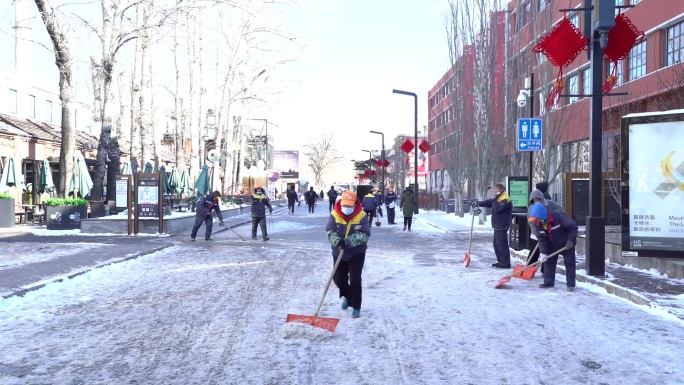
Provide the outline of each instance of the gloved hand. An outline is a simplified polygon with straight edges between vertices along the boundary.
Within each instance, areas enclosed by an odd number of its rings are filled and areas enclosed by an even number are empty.
[[[479,203],[478,201],[474,201],[472,202],[471,203],[471,207],[474,209],[479,207]]]
[[[272,213],[273,211],[273,209],[271,208],[269,208],[269,213]]]
[[[532,234],[531,233],[530,238],[536,241],[538,240],[536,236],[537,235]]]
[[[339,252],[342,252],[346,250],[346,246],[344,242],[345,241],[340,241],[337,246]]]
[[[478,206],[478,208],[476,208],[473,210],[473,214],[476,215],[480,215],[482,212],[482,208],[481,210]]]
[[[574,243],[570,240],[569,240],[566,242],[565,249],[569,250],[573,248],[574,247]]]
[[[220,220],[219,223],[220,226],[225,227],[225,225],[223,220]]]
[[[301,201],[298,201],[298,206],[301,206]]]
[[[540,263],[542,263],[546,262],[549,258],[550,257],[546,254],[540,253],[539,258]]]

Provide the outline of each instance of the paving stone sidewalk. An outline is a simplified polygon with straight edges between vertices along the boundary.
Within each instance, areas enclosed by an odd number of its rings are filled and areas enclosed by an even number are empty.
[[[577,281],[593,285],[602,288],[608,293],[640,305],[666,312],[684,320],[684,279],[672,279],[661,275],[657,272],[643,270],[614,263],[606,263],[606,277],[596,277],[586,274],[585,256],[577,253]],[[418,215],[417,220],[448,232],[455,231],[469,231],[469,229],[438,216],[432,215]],[[524,262],[528,255],[528,250],[515,251],[511,249],[513,259],[518,257],[518,263]],[[565,268],[560,260],[556,272],[556,274],[565,276]],[[478,228],[481,232],[484,228]],[[536,276],[540,276],[539,272]]]

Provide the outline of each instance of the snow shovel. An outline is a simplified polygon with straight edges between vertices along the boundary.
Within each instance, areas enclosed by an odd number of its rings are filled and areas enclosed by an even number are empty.
[[[532,268],[538,267],[541,263],[539,260],[538,261],[523,268],[513,272],[512,274],[505,276],[496,284],[495,288],[499,288],[510,281],[513,276],[518,278],[523,276],[524,272],[525,272]],[[566,248],[562,248],[557,251],[553,253],[548,256],[550,258],[555,256],[566,250]]]
[[[468,267],[471,261],[470,254],[471,247],[472,243],[472,237],[474,224],[475,212],[479,210],[473,210],[472,214],[471,215],[471,225],[469,241],[468,246],[468,251],[465,253],[465,257],[463,263],[464,267]]]
[[[513,274],[514,278],[520,278],[524,280],[529,280],[533,278],[535,274],[538,269],[538,266],[527,270],[521,274],[516,274],[522,270],[529,265],[530,260],[539,247],[537,242],[533,251],[529,254],[528,258],[524,264],[519,264],[514,267]]]
[[[315,312],[312,316],[291,314],[287,314],[286,323],[293,322],[301,323],[324,329],[334,333],[336,327],[340,320],[335,318],[318,317],[318,315],[328,290],[330,286],[336,271],[343,257],[344,250],[341,250],[324,290],[322,297]]]

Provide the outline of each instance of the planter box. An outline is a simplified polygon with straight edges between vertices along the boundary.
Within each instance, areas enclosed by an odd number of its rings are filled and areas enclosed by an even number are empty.
[[[0,228],[13,228],[15,225],[15,199],[0,199]]]
[[[48,230],[65,230],[80,229],[81,219],[87,219],[87,206],[48,206],[46,209],[46,222]]]

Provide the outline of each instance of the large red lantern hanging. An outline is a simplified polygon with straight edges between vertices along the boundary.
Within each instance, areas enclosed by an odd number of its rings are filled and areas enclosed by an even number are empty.
[[[372,176],[375,176],[376,175],[376,171],[374,170],[372,170],[371,173]]]
[[[365,170],[364,173],[365,176],[369,176],[370,173],[369,170]]]
[[[608,93],[616,84],[618,80],[618,61],[623,60],[628,56],[631,49],[637,44],[641,43],[645,37],[644,32],[639,30],[634,26],[629,18],[625,14],[621,13],[615,19],[615,27],[610,30],[608,34],[608,44],[604,51],[604,56],[613,64],[611,72],[603,86],[602,90],[603,94]]]
[[[408,153],[412,151],[414,147],[414,144],[412,140],[408,139],[399,147],[405,152]]]
[[[382,160],[378,159],[376,162],[376,165],[379,167],[383,167],[383,165]]]
[[[424,139],[423,139],[419,146],[419,148],[423,153],[427,153],[431,148],[431,147],[428,141]]]
[[[565,13],[563,19],[555,26],[551,32],[540,38],[540,42],[532,48],[531,52],[544,54],[552,64],[559,67],[559,72],[553,87],[546,100],[546,104],[549,108],[555,104],[564,86],[562,75],[563,68],[571,64],[579,54],[587,48],[588,38],[582,34],[576,26],[567,18]]]
[[[387,160],[385,160],[383,166],[384,167],[388,167],[390,166],[390,162]]]

